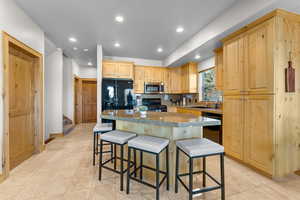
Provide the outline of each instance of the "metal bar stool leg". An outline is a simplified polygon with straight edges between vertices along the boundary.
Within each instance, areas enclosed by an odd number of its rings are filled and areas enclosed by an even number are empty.
[[[113,158],[114,162],[114,170],[116,170],[117,158],[117,153],[116,149],[117,145],[116,144],[112,145],[115,147],[111,148],[115,150],[113,150],[114,154],[114,160]]]
[[[102,157],[103,153],[102,155],[103,146],[103,142],[101,139],[100,144],[100,148],[99,163],[99,182],[101,180],[102,176]]]
[[[128,158],[127,163],[127,182],[126,193],[129,194],[130,188],[130,167],[131,153],[131,149],[129,146],[128,151],[128,155],[127,160]]]
[[[121,156],[120,154],[121,159],[120,174],[121,178],[120,176],[120,190],[123,191],[123,172],[124,174],[123,165],[124,151],[124,145],[121,145],[120,148],[120,152]]]
[[[96,134],[94,131],[93,138],[93,166],[95,166],[95,160],[96,146]]]
[[[134,171],[134,177],[137,177],[136,168],[137,168],[136,163],[137,165],[136,160],[136,151],[134,148],[134,169],[135,173]]]
[[[159,200],[159,181],[160,183],[159,176],[159,169],[160,171],[159,164],[159,154],[156,154],[156,200]]]
[[[140,180],[144,179],[143,178],[143,166],[142,168],[143,164],[143,151],[140,151]]]
[[[167,174],[166,173],[167,179],[167,190],[169,190],[169,146],[167,146],[166,151],[166,172]]]
[[[178,193],[178,177],[177,179],[179,172],[179,149],[180,148],[176,147],[176,166],[174,167],[176,167],[175,171],[176,169],[175,176],[175,193]]]
[[[205,175],[206,171],[206,157],[203,157],[203,175],[202,173],[203,177],[202,176],[203,180],[203,187],[206,187],[206,173]]]
[[[114,153],[113,148],[114,145],[111,143],[110,147],[111,153],[111,163],[112,163],[116,160],[112,159],[113,157],[113,151]]]
[[[193,159],[191,156],[189,159],[189,200],[192,200],[193,196]]]
[[[225,184],[224,169],[224,153],[220,155],[221,175],[221,199],[224,200],[225,200]]]

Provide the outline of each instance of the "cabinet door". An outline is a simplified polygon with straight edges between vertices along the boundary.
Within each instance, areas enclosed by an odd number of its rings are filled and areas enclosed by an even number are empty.
[[[102,74],[103,78],[117,78],[117,63],[111,62],[103,62],[102,67]]]
[[[249,164],[269,174],[272,174],[273,158],[273,127],[274,101],[272,95],[263,95],[251,96],[253,95],[246,97],[245,106],[245,135],[244,142],[245,146],[244,161]]]
[[[135,67],[134,80],[134,87],[135,93],[144,93],[144,68],[142,67]]]
[[[175,93],[182,93],[182,86],[181,81],[182,83],[182,78],[181,73],[182,75],[181,71],[181,67],[176,67],[175,70],[175,78],[173,82],[174,82],[175,86]]]
[[[243,145],[244,137],[244,133],[243,135],[244,129],[244,97],[240,96],[224,96],[223,111],[223,145],[224,143],[225,152],[229,155],[237,159],[242,160],[243,160],[243,151],[244,143]]]
[[[169,73],[170,75],[169,70],[168,68],[164,68],[162,71],[163,75],[161,76],[163,76],[163,80],[165,93],[169,93],[170,91],[170,90]]]
[[[223,89],[223,49],[219,49],[215,51],[215,55],[216,71],[216,88],[218,91],[222,91]]]
[[[245,78],[246,79],[245,86],[247,91],[251,94],[272,94],[274,90],[274,83],[273,56],[274,22],[275,21],[271,20],[253,29],[248,32],[245,41],[245,51],[246,49],[245,58],[245,65],[246,69]]]
[[[118,69],[117,74],[119,78],[133,79],[133,63],[118,63]]]
[[[195,63],[191,63],[189,64],[188,75],[188,93],[198,93],[198,77],[197,64]]]
[[[184,93],[188,93],[189,91],[188,79],[189,71],[188,67],[189,67],[187,63],[185,66],[184,64],[181,68],[181,91]]]
[[[244,65],[243,61],[244,57],[244,39],[243,37],[239,37],[224,44],[224,73],[223,77],[224,79],[223,81],[224,95],[228,95],[239,94],[244,92]]]

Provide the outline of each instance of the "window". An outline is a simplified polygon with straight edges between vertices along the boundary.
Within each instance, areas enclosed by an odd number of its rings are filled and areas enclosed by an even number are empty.
[[[200,89],[199,93],[199,97],[201,101],[220,101],[222,96],[221,92],[216,90],[215,83],[215,68],[213,68],[200,72],[199,75],[199,89]]]

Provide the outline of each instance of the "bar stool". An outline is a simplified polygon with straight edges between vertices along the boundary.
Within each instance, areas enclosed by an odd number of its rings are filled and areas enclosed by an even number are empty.
[[[102,168],[104,168],[114,172],[120,174],[120,190],[123,191],[123,182],[124,174],[127,170],[127,167],[124,171],[124,161],[128,161],[124,158],[124,147],[130,139],[136,137],[136,134],[129,132],[128,132],[116,130],[115,131],[111,131],[107,133],[102,134],[100,137],[100,146],[99,167],[99,181],[101,181],[102,173]],[[109,159],[104,162],[102,162],[103,152],[103,142],[107,142],[114,145],[115,147],[115,153],[113,157]],[[120,145],[120,157],[117,157],[116,150],[116,145]],[[112,160],[113,160],[114,162],[114,168],[112,168],[105,165]],[[120,170],[116,170],[116,162],[118,158],[120,161]],[[135,164],[136,160],[133,160],[135,161],[130,163],[133,165],[128,165],[128,167],[131,166],[130,167]]]
[[[219,189],[221,189],[221,200],[225,200],[225,193],[224,170],[224,147],[207,139],[203,138],[204,139],[192,139],[180,141],[176,141],[176,174],[175,189],[175,193],[179,192],[178,191],[178,180],[189,193],[189,200],[192,200],[193,195]],[[217,181],[216,179],[206,172],[206,157],[214,156],[219,154],[220,158],[221,181]],[[189,172],[187,173],[179,174],[179,151],[183,152],[189,159]],[[203,188],[194,190],[193,187],[193,174],[200,174],[202,173],[203,184]],[[193,167],[193,160],[198,158],[203,158],[203,170],[194,172]],[[216,186],[206,187],[206,176],[207,176],[216,183]],[[184,176],[189,176],[189,186],[186,186],[180,177]]]
[[[95,158],[99,153],[99,135],[100,135],[107,132],[112,131],[112,124],[110,123],[104,123],[100,124],[96,124],[94,128],[93,129],[94,140],[93,141],[93,164],[95,167]],[[113,145],[109,143],[107,143],[103,145],[110,145],[111,150],[109,151],[105,151],[101,153],[110,153],[112,158],[113,156]]]
[[[131,149],[135,150],[140,151],[140,166],[137,168],[132,172],[130,172],[130,168],[128,168],[127,175],[127,191],[126,189],[127,194],[129,194],[130,188],[130,181],[131,179],[148,186],[153,188],[156,189],[156,200],[159,200],[159,189],[162,184],[165,180],[166,178],[167,184],[167,190],[169,190],[169,154],[168,150],[169,140],[156,137],[146,136],[138,136],[128,142],[128,167],[130,164],[129,160],[130,162]],[[156,183],[157,184],[153,185],[143,180],[143,168],[145,168],[156,172]],[[149,166],[143,165],[143,154],[144,152],[152,154],[156,156],[156,168],[153,168]],[[162,171],[159,169],[160,161],[159,157],[160,153],[164,150],[166,150],[166,171]],[[139,179],[131,176],[136,173],[139,169],[140,175]],[[160,182],[160,173],[165,175],[164,176],[163,178]]]

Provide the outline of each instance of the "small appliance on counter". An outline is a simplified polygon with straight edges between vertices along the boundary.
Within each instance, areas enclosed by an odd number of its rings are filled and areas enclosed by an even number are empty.
[[[161,99],[159,98],[143,98],[142,100],[142,104],[143,106],[147,106],[149,111],[162,112],[167,112],[167,106],[165,105],[161,105]]]
[[[159,94],[164,93],[164,83],[162,82],[147,82],[149,83],[145,83],[144,88],[145,91],[143,91],[147,94]]]

